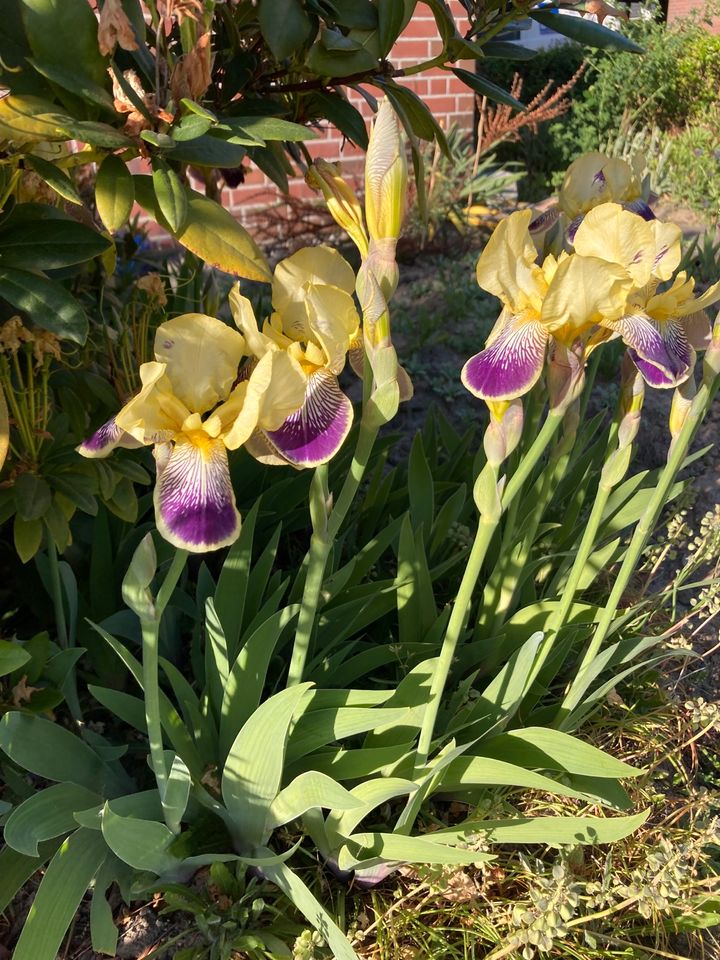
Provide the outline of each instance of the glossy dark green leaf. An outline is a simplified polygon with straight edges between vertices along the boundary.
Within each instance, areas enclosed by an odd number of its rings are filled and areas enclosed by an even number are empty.
[[[38,475],[27,472],[18,477],[14,486],[15,498],[18,514],[23,520],[34,520],[43,516],[51,504],[51,491],[47,482]]]
[[[22,666],[30,660],[30,655],[20,643],[12,641],[0,639],[0,677],[5,676],[13,672]]]
[[[98,26],[96,17],[86,0],[22,0],[22,15],[29,44],[35,58],[41,63],[88,79],[101,87],[106,79],[107,60],[99,53],[97,38]]]
[[[368,134],[365,121],[360,112],[343,96],[339,92],[331,91],[321,91],[312,95],[308,105],[310,109],[316,111],[318,116],[328,120],[349,140],[359,146],[362,150],[366,150],[368,145]]]
[[[530,10],[527,16],[546,27],[581,44],[597,48],[613,48],[620,51],[643,54],[643,49],[619,31],[609,29],[598,23],[576,16],[571,16],[556,12],[541,10]]]
[[[452,161],[452,158],[445,134],[428,108],[419,96],[409,88],[391,81],[383,83],[382,87],[390,100],[404,125],[410,128],[416,137],[429,141],[435,140],[446,157]]]
[[[171,137],[177,142],[191,141],[205,134],[212,127],[212,121],[202,116],[192,113],[183,117],[178,124],[172,127],[170,133]]]
[[[13,538],[15,550],[22,563],[27,563],[39,550],[42,543],[43,525],[39,519],[25,520],[16,514],[13,525]]]
[[[86,226],[68,218],[39,222],[27,221],[19,224],[12,218],[0,233],[0,268],[9,267],[36,270],[56,269],[88,261],[105,252],[111,244],[107,238]]]
[[[344,27],[368,30],[374,29],[378,24],[378,10],[369,0],[328,0],[326,7],[332,9],[332,16],[328,18]]]
[[[461,68],[452,68],[453,73],[476,93],[491,100],[511,107],[517,110],[526,110],[526,106],[502,88],[488,80],[476,74]]]
[[[308,41],[313,27],[312,20],[304,8],[301,0],[260,0],[258,14],[258,19],[263,36],[276,59],[280,61],[290,57]]]
[[[97,174],[95,186],[95,199],[98,213],[109,232],[118,231],[128,220],[134,203],[134,185],[132,175],[125,164],[119,156],[110,153],[101,163]]]
[[[87,316],[77,300],[60,284],[45,277],[22,270],[3,267],[0,270],[0,296],[18,309],[27,312],[37,324],[55,333],[58,337],[82,344],[87,339],[88,323]]]
[[[42,158],[34,156],[27,156],[25,161],[57,194],[70,202],[80,205],[82,201],[74,183],[62,169],[54,164]]]
[[[172,153],[172,159],[202,167],[223,168],[231,168],[239,166],[246,155],[246,151],[243,145],[231,142],[223,138],[220,131],[218,135],[206,134],[198,136],[193,139],[177,141]],[[246,138],[251,143],[256,141]]]
[[[525,60],[529,60],[533,58],[537,55],[538,51],[534,49],[525,47],[515,43],[504,41],[492,40],[482,44],[481,49],[484,56],[490,59]]]
[[[255,139],[259,144],[268,141],[300,141],[317,139],[318,134],[307,127],[281,118],[268,116],[235,116],[223,118],[222,125],[238,132],[240,134],[246,134]]]
[[[403,27],[407,5],[401,0],[377,0],[378,16],[378,39],[379,57],[385,58],[394,45]]]
[[[72,120],[67,125],[71,136],[80,141],[95,146],[111,149],[117,149],[134,146],[133,141],[123,133],[108,124],[96,121],[80,121]]]
[[[29,62],[37,72],[53,83],[74,94],[82,100],[89,103],[94,104],[110,112],[114,111],[113,100],[108,91],[93,81],[81,71],[45,61],[38,58],[29,58]]]
[[[186,190],[177,173],[160,160],[154,160],[152,176],[154,192],[161,213],[173,233],[180,233],[184,228],[187,220],[188,206],[188,199]]]
[[[348,50],[338,49],[338,41],[336,37],[325,37],[320,40],[316,41],[310,49],[306,58],[306,65],[308,69],[322,77],[346,77],[357,73],[372,72],[378,65],[377,59],[366,49],[359,44],[357,48]],[[332,33],[326,30],[326,34]]]

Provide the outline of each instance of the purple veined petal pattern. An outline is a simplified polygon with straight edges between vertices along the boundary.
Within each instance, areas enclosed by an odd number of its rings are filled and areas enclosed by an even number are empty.
[[[648,222],[656,219],[655,215],[648,203],[640,198],[635,199],[635,200],[622,204],[623,208],[628,211],[638,215]]]
[[[329,461],[339,450],[351,427],[353,416],[353,409],[350,401],[340,389],[336,375],[321,370],[308,377],[305,402],[302,407],[288,418],[278,430],[262,432],[272,446],[289,464],[298,467],[311,467]]]
[[[560,218],[561,212],[559,206],[556,205],[538,214],[530,223],[528,227],[529,233],[534,237],[539,234],[543,234],[550,230]]]
[[[157,450],[157,479],[154,498],[157,527],[161,535],[173,545],[191,552],[207,552],[234,543],[240,531],[240,517],[236,508],[234,494],[230,478],[227,452],[222,441],[208,436],[192,437],[180,434],[173,445],[161,443]]]
[[[469,359],[463,368],[461,376],[463,385],[474,395],[483,399],[499,401],[514,399],[523,395],[536,383],[542,372],[549,335],[539,321],[524,321],[512,317],[487,348]]]
[[[129,449],[135,449],[141,447],[141,443],[117,425],[114,417],[102,425],[91,437],[81,443],[77,448],[77,452],[88,458],[102,458],[107,456],[117,447],[123,447]]]
[[[617,330],[628,347],[630,355],[646,381],[651,386],[661,388],[675,387],[687,379],[694,365],[695,353],[688,340],[680,322],[676,320],[658,322],[643,314],[625,316],[613,324],[613,328]]]

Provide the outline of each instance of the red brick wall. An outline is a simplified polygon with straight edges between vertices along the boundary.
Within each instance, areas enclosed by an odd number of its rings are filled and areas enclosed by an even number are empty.
[[[451,73],[437,68],[415,77],[399,78],[399,82],[407,85],[422,98],[444,129],[454,124],[467,128],[472,127],[474,112],[474,95]],[[414,15],[390,54],[389,59],[395,68],[411,66],[439,54],[441,47],[436,25],[429,7],[419,1]],[[223,190],[222,203],[242,220],[258,208],[278,201],[281,195],[275,186],[254,167],[244,183],[239,188]],[[333,128],[328,128],[321,139],[310,141],[306,144],[312,156],[343,163],[343,171],[351,182],[355,179],[359,185],[362,175],[362,153],[351,144],[343,141],[342,135]],[[467,18],[459,0],[450,0],[450,6],[457,20],[461,33],[467,28]],[[313,195],[300,177],[290,180],[290,194],[300,197]],[[351,101],[367,120],[373,114],[364,99],[353,91],[349,91]],[[375,96],[379,93],[378,89],[368,86],[368,91]]]
[[[668,6],[667,19],[668,23],[686,16],[693,12],[700,13],[704,13],[706,7],[705,0],[668,0]],[[715,17],[712,22],[712,25],[708,27],[709,31],[715,34],[720,34],[720,17]]]

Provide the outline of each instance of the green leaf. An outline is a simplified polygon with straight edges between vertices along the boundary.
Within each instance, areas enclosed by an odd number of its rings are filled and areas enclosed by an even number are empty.
[[[410,509],[410,518],[415,529],[423,525],[425,536],[429,536],[433,523],[435,510],[434,505],[434,486],[432,474],[423,447],[422,437],[420,433],[416,433],[411,449],[408,465],[408,490]]]
[[[167,824],[174,834],[179,834],[181,821],[187,808],[191,783],[190,771],[180,756],[175,755],[171,765],[162,802]]]
[[[365,30],[372,30],[378,26],[378,12],[375,6],[368,0],[330,0],[329,5],[333,11],[329,19],[347,28],[355,28]]]
[[[0,720],[0,748],[16,763],[24,769],[38,776],[57,782],[71,781],[94,792],[102,792],[105,785],[112,780],[111,771],[88,745],[68,730],[47,719],[9,710]]]
[[[17,479],[14,486],[15,498],[18,514],[23,520],[28,521],[39,519],[46,513],[50,506],[52,496],[50,488],[46,481],[41,477],[31,473],[23,473]]]
[[[345,137],[363,150],[367,150],[368,144],[368,134],[365,122],[360,112],[344,97],[339,92],[327,90],[314,93],[309,99],[308,108],[317,113],[319,117],[327,118]]]
[[[107,853],[107,848],[101,835],[95,831],[80,828],[67,839],[53,857],[43,877],[13,955],[14,960],[55,960],[66,932],[85,894]]]
[[[31,659],[29,652],[18,642],[0,639],[0,677],[4,676],[13,672],[21,667]]]
[[[597,48],[612,48],[622,51],[642,54],[645,50],[618,31],[609,29],[597,23],[575,16],[568,16],[558,12],[552,12],[540,10],[530,10],[527,15],[533,20],[550,29],[582,44]]]
[[[122,878],[126,871],[124,865],[108,851],[107,855],[96,876],[90,909],[90,927],[91,945],[95,952],[104,953],[111,957],[115,957],[117,948],[118,932],[114,919],[112,909],[106,898],[105,893],[112,883],[119,879],[119,885],[122,890]]]
[[[205,624],[206,646],[206,673],[208,693],[216,716],[220,716],[225,691],[227,687],[230,670],[227,644],[223,629],[216,612],[213,599],[209,597],[206,602]]]
[[[296,873],[283,863],[263,868],[266,877],[280,889],[292,903],[321,934],[333,953],[335,960],[358,960],[357,955],[350,945],[345,935],[336,925],[331,917]]]
[[[519,111],[523,111],[527,109],[525,105],[499,86],[483,77],[462,68],[452,68],[452,72],[463,82],[476,93],[493,101],[503,104]]]
[[[87,338],[88,326],[88,319],[79,302],[59,283],[46,277],[25,271],[2,266],[0,270],[0,296],[18,309],[27,312],[33,321],[42,327],[54,333],[61,339],[67,339],[82,345]]]
[[[245,601],[251,567],[254,533],[260,502],[256,501],[252,508],[244,518],[239,537],[231,547],[224,561],[218,580],[214,598],[215,609],[220,620],[232,657],[239,644],[244,614]]]
[[[90,145],[113,150],[134,146],[133,141],[123,133],[108,124],[95,121],[81,121],[71,120],[70,125],[70,132],[71,136]]]
[[[133,178],[126,164],[117,155],[109,154],[102,162],[98,170],[95,186],[95,199],[98,213],[108,231],[113,232],[119,230],[128,220],[134,203],[135,195]]]
[[[124,603],[142,620],[153,620],[156,614],[154,600],[150,587],[154,578],[157,568],[157,557],[153,540],[152,533],[148,532],[142,539],[135,550],[130,564],[123,580],[121,589]]]
[[[99,53],[97,36],[98,22],[86,0],[22,0],[22,15],[29,44],[34,55],[41,63],[90,80],[101,87],[106,78],[107,60]]]
[[[72,118],[60,113],[56,105],[50,101],[31,95],[10,95],[0,100],[0,133],[4,138],[12,140],[19,144],[46,140],[50,141],[67,140],[71,138],[70,126],[73,122]]]
[[[352,707],[337,707],[313,712],[301,716],[293,728],[288,745],[288,761],[295,761],[319,748],[326,747],[329,743],[369,731],[386,724],[400,725],[409,720],[412,715],[410,710],[405,707],[390,708]]]
[[[492,40],[482,44],[482,52],[485,57],[491,59],[495,58],[506,60],[529,60],[537,56],[539,51],[531,48],[522,47],[518,44],[505,41]]]
[[[268,829],[272,830],[296,819],[309,810],[320,808],[348,810],[363,806],[362,801],[327,775],[314,771],[308,771],[299,775],[279,793],[271,804],[267,822]]]
[[[240,166],[247,153],[244,145],[224,138],[221,128],[216,135],[212,134],[199,135],[192,139],[177,141],[171,155],[173,160],[202,167],[218,168],[232,168]],[[245,138],[247,144],[253,144],[257,142],[254,138]]]
[[[43,533],[43,523],[38,519],[24,520],[17,514],[14,519],[13,529],[14,547],[22,563],[27,563],[37,553],[41,546]]]
[[[188,203],[187,193],[176,172],[160,160],[154,159],[153,164],[152,180],[156,199],[161,213],[174,234],[181,233],[187,221]]]
[[[78,826],[73,814],[77,811],[85,809],[100,802],[100,795],[71,782],[58,783],[37,792],[14,809],[4,826],[4,840],[10,847],[27,856],[34,857],[39,856],[38,843],[71,832]]]
[[[647,820],[651,810],[647,810],[635,815],[603,818],[589,817],[555,817],[517,818],[513,820],[499,821],[481,820],[464,822],[459,828],[454,827],[440,830],[428,835],[428,839],[440,842],[447,840],[463,841],[472,836],[479,836],[491,843],[508,843],[556,845],[596,844],[613,843],[629,835]]]
[[[187,220],[184,229],[176,237],[181,244],[209,264],[234,275],[256,280],[270,282],[272,275],[263,255],[246,230],[235,220],[231,214],[215,202],[192,191],[188,191],[189,196]],[[164,222],[155,197],[151,177],[135,175],[134,179],[137,200],[159,223]]]
[[[106,802],[102,814],[102,835],[107,845],[119,859],[137,870],[146,870],[160,875],[175,868],[180,862],[169,850],[176,837],[163,822],[154,821],[122,816],[114,812],[110,804]]]
[[[331,811],[326,818],[326,832],[331,841],[334,839],[338,846],[348,837],[359,823],[375,809],[382,804],[401,796],[408,796],[416,792],[418,784],[409,780],[393,777],[383,777],[362,782],[352,789],[351,794],[361,802],[359,806],[351,810]]]
[[[409,513],[405,518],[401,530],[398,548],[397,598],[400,643],[412,643],[423,639],[436,618],[432,581],[428,567],[424,547],[422,529],[414,533]]]
[[[222,775],[222,794],[225,805],[235,824],[238,840],[248,852],[265,841],[271,830],[270,807],[280,789],[289,729],[294,715],[311,684],[303,683],[286,689],[266,700],[249,718],[231,746]]]
[[[347,77],[353,74],[366,72],[370,73],[379,67],[377,58],[370,52],[358,43],[348,43],[349,49],[342,46],[343,34],[337,30],[322,30],[320,39],[313,44],[307,55],[305,64],[308,69],[322,77],[337,78]]]
[[[72,203],[82,205],[82,200],[73,181],[64,170],[52,163],[42,158],[30,155],[24,159],[30,166],[58,195]]]
[[[450,160],[454,162],[444,132],[428,108],[418,95],[408,87],[403,86],[393,81],[383,81],[381,86],[391,102],[403,125],[410,128],[416,137],[429,141],[436,140],[444,155]]]
[[[317,139],[318,133],[305,126],[280,118],[268,116],[242,116],[222,117],[222,126],[255,139],[260,144],[266,141],[303,141]]]
[[[293,623],[299,612],[299,605],[295,604],[277,611],[261,624],[248,638],[233,664],[225,685],[221,712],[219,749],[221,757],[225,757],[236,735],[260,703],[269,664],[277,645],[286,629]]]
[[[396,861],[400,863],[452,865],[472,864],[492,860],[493,856],[473,850],[460,849],[419,837],[412,837],[378,832],[356,834],[348,838],[338,857],[338,867],[342,870],[361,869]]]
[[[494,756],[525,766],[546,769],[561,770],[577,774],[611,778],[636,777],[641,771],[572,736],[550,728],[538,727],[529,727],[508,732],[484,742],[475,749],[484,756]]]
[[[0,263],[3,267],[30,268],[34,271],[60,268],[88,261],[105,252],[111,244],[106,237],[68,217],[63,216],[46,219],[41,217],[36,220],[29,219],[16,223],[12,216],[0,233]]]
[[[170,133],[172,139],[179,143],[186,141],[192,141],[206,133],[212,127],[212,121],[204,116],[192,113],[183,117],[176,125],[171,128]]]
[[[113,112],[114,108],[113,99],[103,87],[89,79],[84,73],[78,71],[76,66],[70,68],[36,58],[28,58],[28,61],[36,71],[54,84],[75,95],[87,103],[94,104],[107,111]]]
[[[39,857],[28,857],[19,853],[8,846],[3,846],[0,850],[0,913],[4,913],[8,906],[25,883],[47,861],[57,848],[57,841],[50,841],[45,843]]]
[[[144,702],[140,699],[124,692],[110,688],[105,688],[92,684],[88,684],[88,691],[98,702],[124,723],[146,734],[147,730]]]
[[[300,0],[260,0],[258,14],[260,29],[274,57],[279,61],[289,58],[306,43],[310,36],[313,25]]]
[[[394,45],[404,25],[406,10],[406,4],[401,0],[377,0],[378,16],[378,41],[380,58],[385,58]]]

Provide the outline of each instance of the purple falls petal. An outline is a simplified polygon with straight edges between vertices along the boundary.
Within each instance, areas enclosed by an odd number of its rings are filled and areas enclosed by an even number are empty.
[[[540,213],[530,223],[528,229],[534,241],[537,235],[546,233],[556,224],[560,217],[560,210],[559,206],[554,206]]]
[[[305,401],[302,407],[288,418],[278,430],[264,431],[264,435],[275,450],[289,463],[297,467],[311,467],[329,461],[341,447],[351,427],[353,416],[352,404],[339,387],[337,377],[325,371],[318,371],[308,378]]]
[[[114,417],[105,423],[89,438],[81,443],[77,448],[77,452],[88,458],[102,458],[107,456],[117,447],[122,447],[130,449],[141,447],[141,443],[117,425]]]
[[[512,317],[488,347],[468,360],[463,369],[461,377],[463,385],[474,395],[483,399],[501,401],[520,397],[532,388],[542,372],[548,338],[548,334],[538,321],[525,322]]]
[[[226,450],[222,440],[211,438],[204,434],[192,437],[180,434],[174,444],[160,444],[156,449],[157,480],[154,498],[157,527],[161,535],[172,544],[192,552],[206,552],[234,543],[240,531],[240,517],[236,507],[230,476]]]
[[[662,388],[674,387],[686,380],[694,364],[694,350],[690,345],[681,323],[677,320],[657,321],[643,314],[625,316],[613,325],[627,346],[631,357],[649,385]]]

